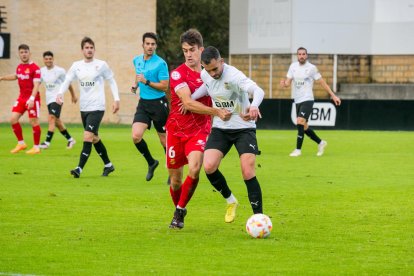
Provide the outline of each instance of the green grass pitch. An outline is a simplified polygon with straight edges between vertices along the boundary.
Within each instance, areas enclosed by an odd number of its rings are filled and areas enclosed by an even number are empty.
[[[262,240],[249,238],[245,230],[245,222],[251,214],[236,152],[232,150],[223,161],[221,169],[240,204],[235,223],[224,224],[225,200],[210,186],[202,170],[199,185],[188,207],[184,230],[172,230],[168,228],[174,209],[166,183],[167,173],[165,166],[159,166],[152,181],[145,182],[147,166],[131,142],[129,126],[101,126],[100,133],[116,171],[107,178],[100,176],[104,165],[94,150],[80,179],[73,179],[68,172],[77,165],[82,142],[82,129],[78,126],[69,126],[69,130],[78,142],[72,150],[66,150],[64,137],[56,132],[51,148],[35,156],[28,156],[24,153],[9,154],[16,142],[9,125],[2,124],[0,131],[0,275],[276,275],[414,275],[414,132],[343,131],[321,130],[316,132],[329,143],[324,155],[316,158],[316,145],[306,137],[301,158],[288,157],[295,145],[296,130],[282,131],[259,130],[257,136],[262,154],[257,159],[257,175],[262,187],[265,213],[272,218],[273,230],[269,238]],[[154,156],[164,163],[163,151],[153,129],[144,136]],[[32,145],[31,127],[23,125],[26,143]],[[42,129],[44,138],[47,129],[45,124]]]

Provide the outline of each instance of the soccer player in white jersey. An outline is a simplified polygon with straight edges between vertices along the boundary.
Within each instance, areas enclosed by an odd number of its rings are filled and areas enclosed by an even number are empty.
[[[67,74],[64,82],[60,88],[57,98],[57,103],[63,103],[63,95],[73,80],[77,79],[79,84],[80,94],[80,108],[82,121],[84,128],[83,147],[81,152],[78,166],[69,172],[76,178],[79,178],[91,152],[93,143],[95,149],[104,162],[104,167],[102,176],[107,176],[115,170],[108,156],[107,151],[102,141],[98,135],[99,126],[104,114],[105,108],[105,101],[104,80],[108,80],[114,100],[112,107],[112,112],[115,113],[119,110],[119,104],[120,100],[117,85],[112,71],[106,62],[98,59],[94,59],[95,49],[95,45],[93,39],[86,37],[81,40],[81,47],[84,59],[73,63]]]
[[[307,50],[301,46],[297,51],[297,57],[298,61],[291,64],[287,74],[287,79],[282,79],[279,85],[283,88],[289,87],[293,81],[294,82],[293,93],[292,97],[296,105],[297,119],[297,131],[298,129],[296,149],[289,155],[292,157],[297,157],[301,155],[301,150],[305,134],[318,144],[318,149],[317,156],[322,156],[327,145],[326,141],[320,139],[316,134],[309,126],[307,122],[309,117],[312,112],[314,100],[313,89],[313,85],[314,81],[320,83],[324,89],[328,92],[335,104],[339,106],[341,102],[340,98],[335,95],[321,75],[315,65],[308,62],[308,57]]]
[[[225,217],[225,222],[230,223],[235,219],[238,202],[228,186],[225,178],[219,170],[220,162],[234,145],[239,153],[242,175],[247,188],[248,197],[250,202],[253,213],[262,213],[262,195],[260,185],[256,177],[255,170],[255,164],[256,156],[259,152],[256,136],[256,126],[255,121],[261,116],[259,108],[264,96],[264,92],[255,82],[248,78],[240,71],[232,66],[225,64],[218,51],[215,47],[209,46],[203,52],[201,56],[201,61],[204,68],[201,74],[204,85],[197,91],[193,95],[195,99],[207,93],[211,97],[214,108],[224,108],[232,113],[230,120],[224,121],[216,116],[213,119],[212,130],[207,141],[203,161],[204,167],[207,177],[216,190],[220,192],[227,202],[227,207]],[[249,95],[253,95],[253,100],[250,104]]]
[[[51,51],[47,51],[43,53],[43,59],[45,66],[41,68],[41,82],[44,83],[46,90],[46,102],[48,109],[49,114],[48,119],[48,131],[46,136],[46,140],[40,144],[40,148],[46,149],[49,148],[51,142],[54,134],[55,127],[57,127],[62,135],[67,139],[67,148],[71,149],[76,142],[74,138],[70,135],[65,126],[60,118],[61,111],[62,105],[56,103],[56,97],[59,91],[60,86],[65,79],[66,70],[54,64],[54,56]],[[72,85],[69,85],[69,90],[71,94],[72,103],[77,103],[77,98],[74,92]]]

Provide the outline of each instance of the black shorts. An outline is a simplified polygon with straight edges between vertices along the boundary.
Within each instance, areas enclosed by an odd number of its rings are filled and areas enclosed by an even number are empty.
[[[169,108],[168,101],[166,97],[162,97],[162,98],[151,100],[140,99],[134,117],[133,123],[139,122],[147,124],[149,130],[151,127],[151,122],[153,122],[154,126],[159,133],[165,133],[165,126],[169,112]]]
[[[245,153],[252,153],[258,155],[259,153],[256,136],[256,129],[225,129],[213,128],[208,138],[206,145],[205,150],[210,149],[216,149],[222,152],[224,156],[226,155],[234,144],[238,152],[239,156]]]
[[[104,115],[104,111],[91,111],[89,112],[81,112],[82,123],[84,127],[84,130],[87,131],[94,133],[96,135],[98,135],[98,132],[100,124]]]
[[[296,104],[296,113],[297,117],[301,117],[307,120],[308,122],[308,119],[312,113],[314,101],[306,101],[304,102],[303,102]]]
[[[50,115],[52,115],[56,117],[56,118],[60,118],[61,108],[62,110],[62,105],[57,104],[59,103],[53,102],[47,105],[48,109],[49,116]]]

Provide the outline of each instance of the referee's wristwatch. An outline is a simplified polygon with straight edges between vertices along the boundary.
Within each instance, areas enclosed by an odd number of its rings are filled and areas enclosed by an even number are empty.
[[[145,85],[148,86],[149,86],[151,82],[149,81],[151,80],[146,80]]]

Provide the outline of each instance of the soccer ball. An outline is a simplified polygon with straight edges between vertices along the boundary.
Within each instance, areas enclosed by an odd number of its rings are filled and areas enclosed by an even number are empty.
[[[247,221],[246,226],[246,230],[249,235],[254,238],[265,238],[269,236],[272,230],[272,223],[270,219],[267,215],[261,214],[253,214]]]

